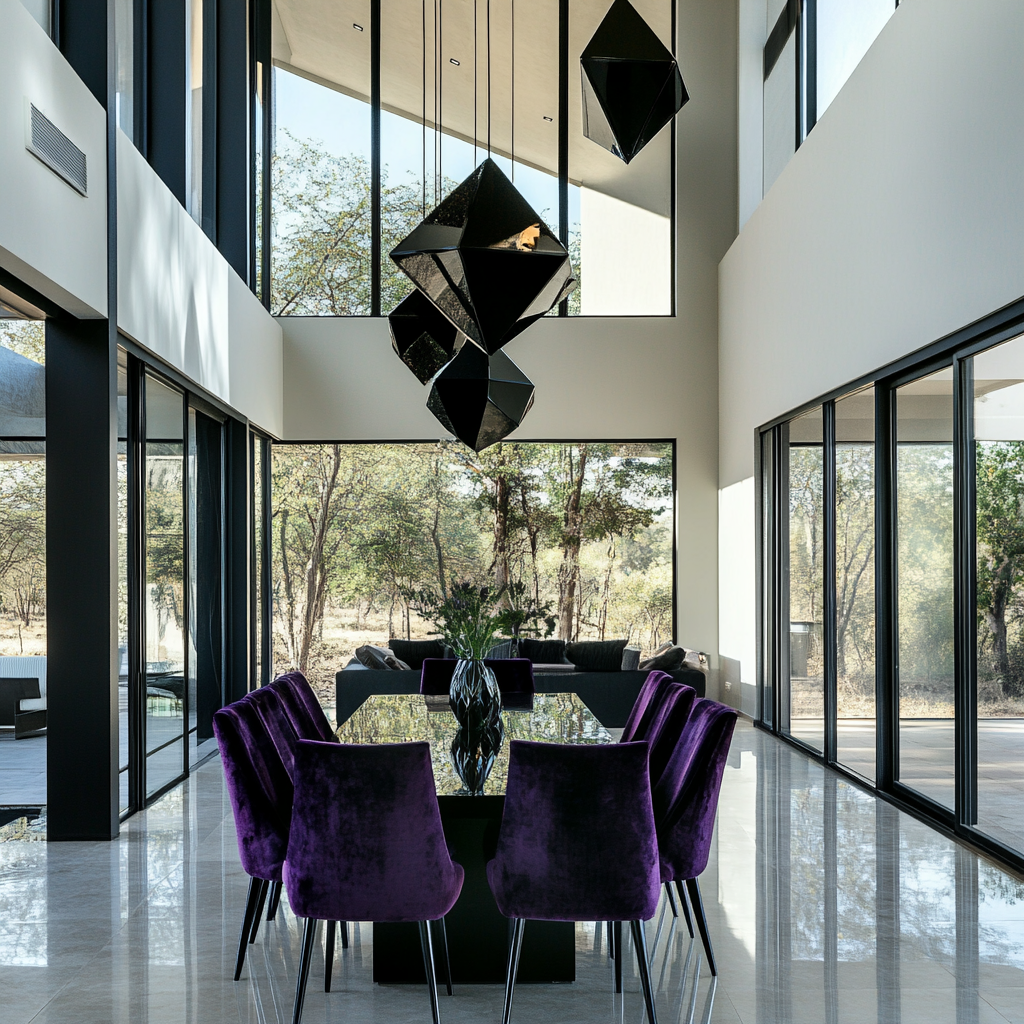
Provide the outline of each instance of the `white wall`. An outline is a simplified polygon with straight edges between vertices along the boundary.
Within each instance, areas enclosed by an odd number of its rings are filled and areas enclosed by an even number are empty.
[[[731,609],[722,602],[722,654],[733,659],[754,648],[753,465],[755,427],[798,405],[922,347],[1023,295],[1024,287],[1024,6],[1015,0],[978,0],[968,11],[955,0],[904,0],[827,111],[743,228],[720,266],[719,423],[723,594],[737,595]],[[738,530],[746,558],[733,557]],[[743,681],[753,681],[754,665],[743,664]]]
[[[0,0],[0,266],[74,315],[87,318],[100,317],[106,314],[106,215],[105,112],[19,0]],[[84,198],[26,149],[27,101],[35,104],[87,157],[89,196]]]
[[[736,5],[718,0],[681,0],[679,7],[679,57],[691,98],[677,120],[677,318],[578,318],[540,321],[509,345],[508,353],[537,384],[536,403],[514,439],[671,438],[677,441],[679,575],[676,583],[680,641],[717,653],[717,410],[718,264],[736,231]],[[392,352],[385,321],[283,318],[285,437],[295,439],[436,439],[444,432],[425,407],[427,392]]]
[[[272,319],[124,134],[118,131],[118,327],[123,333],[186,375],[191,380],[275,436],[283,429],[281,331]]]
[[[731,247],[720,268],[720,383],[721,483],[723,487],[752,474],[754,427],[810,399],[929,343],[1024,294],[1024,7],[1013,0],[977,0],[967,17],[957,0],[905,0]]]

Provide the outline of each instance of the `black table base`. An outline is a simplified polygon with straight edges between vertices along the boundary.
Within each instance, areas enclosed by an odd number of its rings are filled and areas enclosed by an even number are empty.
[[[498,796],[440,796],[439,803],[445,834],[453,859],[465,869],[465,882],[459,899],[446,919],[448,948],[453,984],[499,984],[505,982],[510,934],[509,921],[498,910],[486,878],[485,863],[493,857],[505,798]],[[518,983],[575,982],[575,925],[570,922],[528,922],[525,930],[518,977]],[[417,924],[374,923],[373,938],[373,981],[381,984],[426,983]],[[445,976],[439,930],[434,932],[439,984]]]

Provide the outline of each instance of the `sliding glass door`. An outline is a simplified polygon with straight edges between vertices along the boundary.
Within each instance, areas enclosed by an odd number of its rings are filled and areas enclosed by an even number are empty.
[[[833,396],[763,430],[759,438],[760,647],[759,722],[838,768],[956,831],[1018,868],[1024,868],[1024,346],[1021,320],[978,341],[968,340],[916,367],[905,367],[856,390]]]

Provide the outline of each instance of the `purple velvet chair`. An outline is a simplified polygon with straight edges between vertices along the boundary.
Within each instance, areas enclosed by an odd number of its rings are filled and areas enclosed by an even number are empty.
[[[532,662],[525,658],[485,659],[485,665],[493,670],[501,693],[532,696],[535,691]],[[448,695],[456,659],[443,659],[425,658],[421,669],[420,692],[425,695]]]
[[[318,699],[303,674],[293,670],[278,677],[270,685],[277,690],[285,704],[286,710],[299,737],[305,739],[317,739],[336,742],[337,737]]]
[[[526,920],[631,922],[649,1022],[657,1024],[644,922],[654,916],[659,898],[658,854],[649,782],[647,742],[606,745],[568,745],[511,741],[506,796],[495,858],[487,866],[488,880],[499,909],[512,922],[503,1024],[508,1024]]]
[[[659,706],[664,691],[674,680],[669,674],[656,670],[650,672],[639,693],[621,735],[620,742],[628,742],[647,738],[647,733]]]
[[[237,951],[234,981],[240,977],[248,944],[254,940],[269,884],[281,881],[288,838],[293,793],[291,782],[253,706],[244,700],[214,712],[213,727],[220,751],[235,822],[240,860],[250,882]]]
[[[681,899],[685,883],[712,974],[717,972],[697,878],[707,865],[724,768],[738,714],[733,709],[712,700],[700,699],[695,702],[682,736],[660,780],[654,787],[652,797],[658,838],[661,881],[668,883],[675,880]]]
[[[442,920],[460,896],[465,871],[450,858],[441,823],[428,742],[374,745],[328,743],[305,740],[298,742],[295,759],[295,794],[284,879],[291,907],[298,916],[305,919],[292,1024],[299,1024],[318,920],[418,922],[434,1023],[439,1021],[432,938],[429,921]]]

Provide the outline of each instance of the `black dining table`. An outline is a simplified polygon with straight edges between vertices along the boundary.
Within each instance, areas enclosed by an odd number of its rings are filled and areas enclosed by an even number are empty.
[[[465,880],[460,897],[446,919],[448,955],[453,984],[491,984],[504,982],[508,956],[509,922],[500,914],[486,879],[486,862],[493,857],[502,815],[507,774],[509,740],[518,739],[557,743],[610,743],[615,739],[574,692],[508,696],[503,703],[504,741],[480,797],[468,794],[453,766],[449,748],[458,726],[446,697],[405,694],[371,695],[336,729],[339,740],[345,743],[429,742],[442,823],[452,858],[465,868]],[[571,922],[530,922],[525,929],[518,979],[520,983],[574,982],[575,978],[575,925]],[[378,983],[426,983],[416,924],[373,923],[373,980]],[[443,953],[435,929],[435,950],[438,955],[439,983],[444,976]]]

